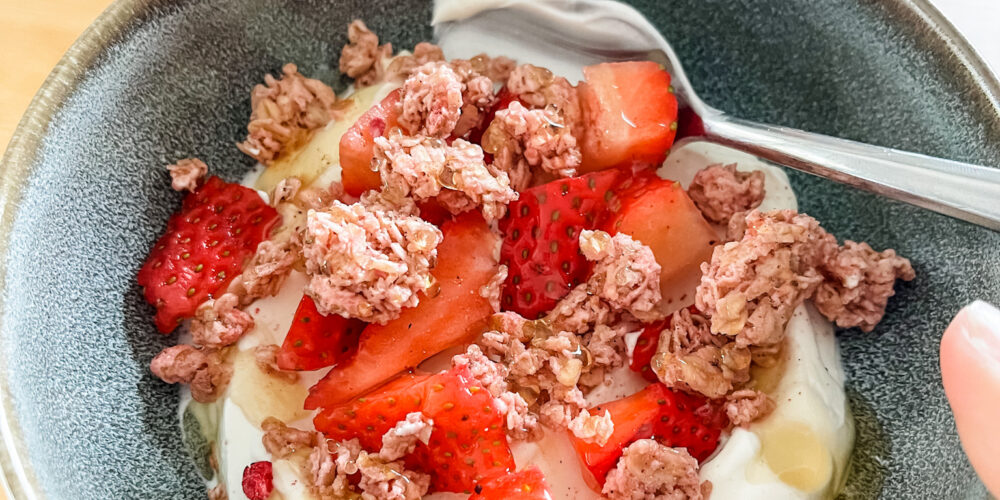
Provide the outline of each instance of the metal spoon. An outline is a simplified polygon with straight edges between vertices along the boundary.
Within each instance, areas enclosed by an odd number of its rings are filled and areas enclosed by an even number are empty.
[[[562,74],[581,65],[603,61],[652,60],[662,65],[671,75],[680,110],[678,133],[679,143],[695,140],[708,140],[736,148],[777,163],[1000,231],[1000,169],[964,163],[831,137],[790,128],[760,124],[730,116],[704,103],[694,91],[676,54],[659,32],[631,7],[607,0],[552,0],[540,2],[502,0],[481,3],[495,7],[465,19],[445,21],[435,18],[438,39],[462,39],[459,33],[476,34],[482,46],[496,47],[498,55],[514,48],[528,55],[529,63],[542,57],[552,64],[566,68]]]

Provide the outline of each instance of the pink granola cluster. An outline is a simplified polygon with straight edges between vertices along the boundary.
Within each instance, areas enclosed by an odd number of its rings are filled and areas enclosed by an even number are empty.
[[[290,63],[283,66],[281,78],[275,78],[270,74],[265,76],[265,84],[255,86],[251,94],[251,114],[246,141],[238,144],[240,150],[262,163],[268,164],[278,156],[285,147],[301,141],[307,133],[325,125],[337,115],[337,98],[332,89],[318,80],[307,78],[298,72],[296,65]]]
[[[911,280],[915,275],[909,260],[896,256],[895,251],[875,252],[867,245],[848,241],[841,247],[813,218],[787,210],[765,213],[753,211],[746,216],[746,230],[741,240],[715,248],[711,262],[702,265],[703,277],[696,294],[697,306],[712,318],[711,331],[734,337],[738,344],[745,346],[765,346],[777,344],[783,339],[784,329],[794,309],[808,298],[813,298],[821,312],[841,326],[860,326],[869,331],[881,320],[896,279]]]
[[[319,311],[324,314],[336,314],[369,322],[384,323],[397,317],[403,308],[416,306],[418,295],[432,285],[430,270],[443,236],[439,228],[415,216],[415,206],[400,206],[381,198],[379,194],[368,193],[357,203],[348,205],[335,201],[326,211],[309,211],[303,242],[303,255],[306,260],[306,271],[310,279],[306,291],[314,300]]]
[[[429,441],[433,423],[417,412],[409,414],[384,435],[382,449],[377,453],[369,453],[361,449],[357,439],[340,442],[333,442],[326,439],[319,433],[295,429],[274,418],[266,419],[261,426],[264,433],[262,441],[265,448],[275,461],[301,451],[309,451],[306,467],[307,486],[311,494],[319,498],[345,498],[358,496],[373,499],[419,500],[429,490],[430,475],[407,470],[399,459],[414,448],[418,441],[425,442]]]
[[[392,44],[379,45],[379,37],[369,29],[362,20],[356,19],[348,27],[348,37],[349,43],[343,47],[339,62],[339,68],[341,72],[354,79],[357,87],[362,87],[371,85],[382,79],[385,73],[384,60],[392,56]]]
[[[667,447],[651,439],[641,439],[626,447],[617,467],[608,473],[602,492],[609,500],[638,500],[675,499],[700,500],[709,498],[712,488],[710,482],[701,482],[698,475],[698,463],[685,449]]]
[[[221,353],[217,350],[208,348],[202,349],[183,344],[167,348],[160,352],[151,362],[150,368],[154,375],[168,383],[181,383],[190,385],[191,393],[194,400],[205,403],[215,401],[225,389],[232,374],[232,369],[231,365],[226,364]]]
[[[735,164],[724,165],[714,164],[699,171],[695,176],[687,192],[691,199],[707,219],[716,223],[726,223],[737,213],[748,211],[759,206],[762,202],[765,196],[763,171],[744,172],[738,171]]]
[[[512,185],[518,190],[522,190],[530,185],[532,176],[531,168],[535,167],[552,174],[562,177],[574,176],[582,160],[582,156],[576,138],[565,124],[563,116],[553,108],[535,109],[528,109],[515,100],[506,109],[498,111],[483,137],[483,149],[494,155],[494,164],[496,168],[505,172],[510,176]]]
[[[482,114],[491,107],[495,99],[492,80],[474,71],[469,63],[430,62],[415,69],[403,84],[398,123],[412,135],[423,135],[442,139],[451,135],[461,136],[480,123]]]
[[[517,199],[518,195],[510,186],[509,178],[504,172],[492,170],[484,163],[483,152],[479,146],[460,139],[454,140],[451,145],[439,139],[393,135],[375,139],[375,157],[383,184],[383,191],[392,193],[394,197],[410,197],[418,201],[434,198],[451,213],[456,214],[480,207],[487,222],[497,220],[505,215],[507,204]]]
[[[207,173],[208,167],[202,160],[195,158],[187,158],[179,161],[175,164],[168,165],[167,167],[172,179],[171,187],[176,191],[186,191],[193,192],[198,186],[200,181]]]

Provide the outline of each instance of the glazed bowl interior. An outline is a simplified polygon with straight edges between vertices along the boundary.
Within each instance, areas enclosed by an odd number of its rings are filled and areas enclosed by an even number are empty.
[[[37,98],[6,155],[2,174],[3,211],[0,228],[3,287],[0,360],[5,444],[3,468],[15,498],[204,498],[204,486],[182,446],[177,420],[177,388],[155,380],[146,368],[153,355],[176,339],[158,335],[133,277],[181,196],[169,189],[165,164],[187,156],[201,157],[222,177],[236,180],[254,163],[234,148],[245,133],[251,87],[286,62],[296,62],[304,73],[343,89],[336,65],[349,20],[359,17],[398,49],[432,38],[430,3],[409,1],[228,0],[120,0],[77,44]],[[962,42],[923,5],[902,0],[870,1],[763,0],[751,2],[641,0],[633,2],[666,36],[680,56],[696,90],[710,104],[740,117],[996,167],[1000,152],[1000,118],[996,105],[997,86]],[[844,495],[853,498],[950,498],[987,496],[962,453],[940,381],[937,348],[942,330],[960,307],[977,298],[1000,304],[1000,234],[796,172],[789,172],[803,211],[817,217],[834,235],[895,250],[912,259],[918,279],[899,285],[884,322],[872,334],[848,329],[840,334],[850,402],[857,421],[857,445]]]

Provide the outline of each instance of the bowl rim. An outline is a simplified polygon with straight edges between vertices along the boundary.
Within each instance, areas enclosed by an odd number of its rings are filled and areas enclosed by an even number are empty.
[[[157,8],[174,4],[178,0],[115,0],[73,43],[41,85],[18,123],[0,163],[0,262],[6,262],[13,223],[17,215],[23,187],[27,181],[52,118],[59,112],[93,65],[102,57],[104,51]],[[897,7],[910,11],[929,31],[927,35],[933,43],[941,45],[955,57],[965,72],[954,77],[980,90],[1000,122],[1000,76],[992,71],[964,37],[929,0],[893,0]],[[7,376],[7,361],[0,350],[0,469],[0,486],[10,500],[33,500],[44,497],[30,461],[14,409]],[[6,267],[0,264],[0,291],[6,290]],[[0,327],[3,319],[4,303],[0,296]]]

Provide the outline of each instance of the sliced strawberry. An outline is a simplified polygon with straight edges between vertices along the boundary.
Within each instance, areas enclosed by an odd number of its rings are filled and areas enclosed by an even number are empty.
[[[657,382],[658,379],[655,373],[651,368],[651,362],[657,350],[659,341],[660,333],[668,326],[668,321],[658,321],[646,326],[638,338],[635,345],[630,363],[630,369],[635,372],[639,373],[643,378],[651,382]]]
[[[374,155],[374,138],[382,136],[397,125],[398,110],[397,106],[401,98],[401,89],[396,89],[387,95],[382,101],[365,112],[342,136],[339,145],[339,154],[342,173],[342,182],[345,192],[353,196],[358,196],[371,189],[377,189],[382,185],[379,173],[372,170],[372,162]]]
[[[158,239],[137,276],[137,283],[143,287],[146,300],[157,308],[156,323],[160,332],[169,333],[184,319],[192,317],[198,306],[219,291],[225,289],[233,278],[241,273],[244,263],[256,250],[257,245],[267,237],[271,228],[280,218],[277,212],[265,203],[255,191],[237,184],[227,183],[214,176],[184,199],[181,209],[168,220],[165,234]]]
[[[486,389],[478,385],[466,366],[431,375],[405,374],[376,390],[345,404],[324,409],[314,419],[315,426],[329,438],[339,440],[358,438],[361,445],[370,451],[380,450],[382,436],[409,413],[419,411],[435,423],[428,444],[419,444],[406,460],[409,467],[432,474],[432,491],[470,492],[484,478],[506,473],[515,466],[503,429],[503,418]]]
[[[507,216],[498,224],[504,238],[500,253],[501,263],[508,266],[509,273],[503,288],[501,305],[503,309],[516,312],[530,319],[544,315],[574,286],[586,279],[592,267],[579,251],[579,235],[582,229],[593,229],[603,223],[607,213],[607,202],[613,194],[612,190],[628,173],[613,169],[580,177],[561,179],[525,190],[517,201],[510,204]]]
[[[579,87],[585,122],[585,136],[581,146],[583,157],[580,171],[595,171],[627,162],[638,162],[660,165],[673,142],[677,128],[677,101],[670,85],[670,75],[654,62],[637,62],[605,63],[583,68],[585,80]]]
[[[500,89],[496,96],[496,100],[493,106],[485,115],[479,126],[472,129],[469,133],[469,142],[482,145],[482,137],[485,131],[493,121],[497,112],[506,109],[513,101],[519,101],[518,96],[511,91],[505,86]]]
[[[445,491],[470,493],[483,478],[505,473],[516,467],[504,431],[504,420],[489,391],[478,385],[466,365],[443,372],[428,382],[424,414],[434,420],[434,429],[424,455],[417,453],[417,462],[421,463],[424,470],[432,473],[432,491]]]
[[[265,500],[269,498],[273,489],[273,470],[272,463],[268,461],[253,462],[243,470],[242,487],[244,493],[249,500]]]
[[[470,496],[468,500],[551,500],[552,498],[549,487],[541,470],[536,465],[517,472],[498,476],[488,480],[476,488],[476,492]]]
[[[624,449],[636,440],[651,438],[669,447],[684,447],[697,460],[702,461],[709,457],[717,447],[720,434],[728,425],[728,419],[722,407],[703,397],[672,391],[662,384],[654,383],[634,395],[589,409],[592,414],[602,414],[606,411],[610,412],[614,425],[613,434],[604,446],[586,442],[571,435],[571,441],[591,481],[602,486],[607,472],[616,465]]]
[[[277,355],[277,364],[280,369],[285,370],[310,371],[339,363],[349,358],[356,350],[360,334],[366,323],[356,319],[348,319],[335,314],[323,315],[319,313],[312,298],[304,294],[297,308],[289,330]]]
[[[398,318],[383,325],[369,324],[362,333],[357,354],[350,360],[333,368],[322,380],[312,387],[304,405],[308,409],[331,406],[350,400],[445,349],[470,342],[481,333],[493,311],[488,301],[478,293],[496,273],[497,263],[493,256],[496,239],[478,212],[467,212],[444,224],[441,228],[444,237],[438,248],[437,266],[431,271],[437,283],[428,294],[422,294],[418,306],[403,311]]]
[[[377,452],[380,448],[382,436],[398,422],[411,412],[421,411],[424,407],[426,391],[425,387],[432,375],[407,373],[361,397],[343,404],[325,408],[314,417],[314,426],[329,438],[340,441],[357,438],[364,449]]]
[[[664,312],[675,310],[677,305],[690,299],[701,278],[700,264],[709,260],[718,237],[714,230],[678,183],[659,178],[651,169],[637,174],[620,188],[620,193],[610,205],[610,209],[613,213],[601,228],[612,234],[622,232],[650,247],[661,268],[660,282]]]

